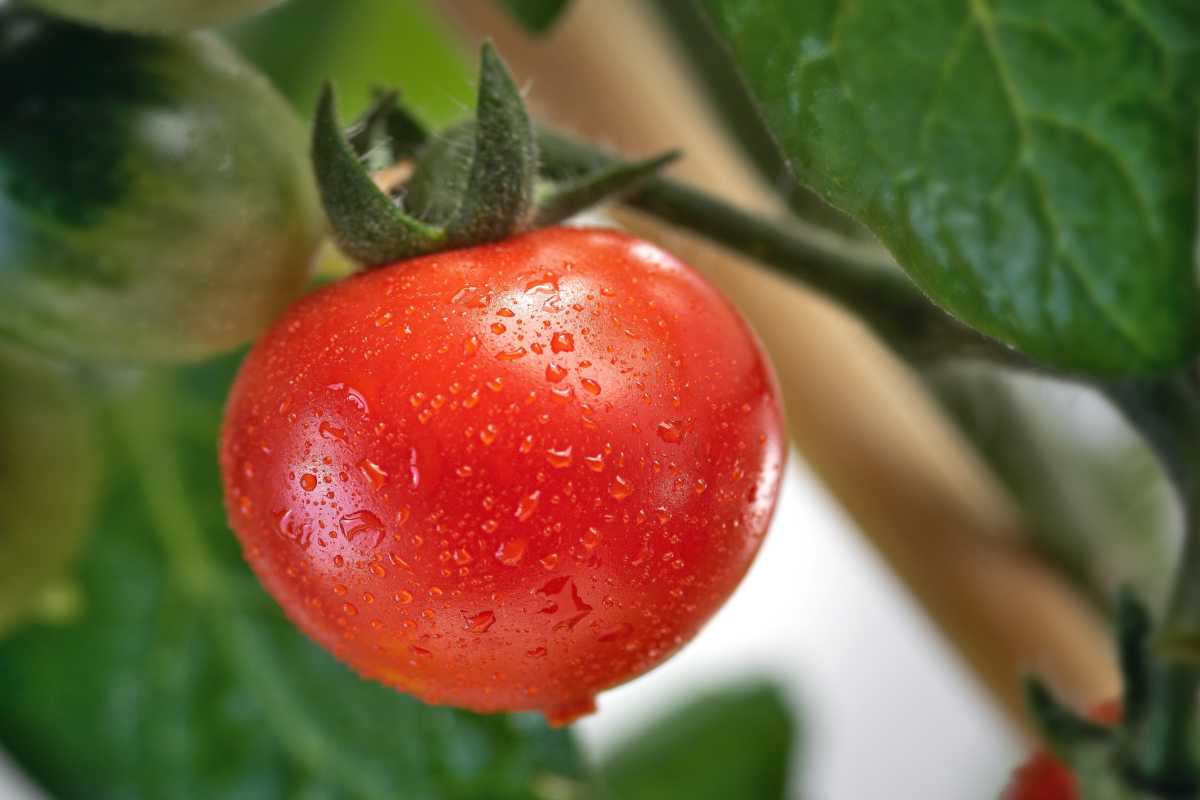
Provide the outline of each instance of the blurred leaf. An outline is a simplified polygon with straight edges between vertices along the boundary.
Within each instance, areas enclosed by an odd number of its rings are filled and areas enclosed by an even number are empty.
[[[0,638],[41,607],[46,591],[65,575],[81,550],[94,508],[98,489],[99,459],[95,444],[93,412],[80,390],[78,378],[67,369],[43,362],[37,357],[0,347]]]
[[[604,762],[598,771],[609,797],[615,800],[660,800],[683,797],[689,800],[773,800],[786,797],[795,748],[796,724],[786,699],[777,687],[766,682],[734,686],[703,694],[634,735]]]
[[[1156,605],[1163,603],[1182,530],[1180,509],[1156,457],[1123,417],[1092,389],[984,366],[963,364],[941,369],[930,380],[934,391],[1029,518],[1033,542],[1078,581],[1103,607],[1119,585],[1130,584],[1139,596]]]
[[[540,34],[547,32],[566,9],[569,4],[570,0],[498,0],[512,16],[518,20],[526,29],[533,33]]]
[[[438,798],[537,798],[540,783],[573,785],[580,765],[570,737],[527,715],[483,717],[429,706],[380,685],[361,680],[292,627],[252,577],[225,522],[216,467],[217,427],[233,361],[152,378],[112,405],[106,428],[115,477],[81,571],[85,608],[69,625],[28,628],[0,646],[0,743],[55,796],[88,800],[158,798]]]
[[[420,0],[291,0],[277,8],[229,28],[226,32],[234,46],[268,75],[304,114],[312,116],[323,81],[333,79],[337,88],[341,113],[348,119],[368,106],[374,87],[400,88],[406,106],[418,112],[427,123],[437,126],[468,116],[474,103],[474,68],[447,27]]]
[[[1044,4],[1018,0],[884,0],[789,2],[782,0],[703,0],[798,176],[833,204],[868,225],[927,294],[958,318],[1046,363],[1073,370],[1118,374],[1167,369],[1193,356],[1200,342],[1193,253],[1196,224],[1196,72],[1200,49],[1200,5],[1161,0],[1133,3],[1081,0]]]

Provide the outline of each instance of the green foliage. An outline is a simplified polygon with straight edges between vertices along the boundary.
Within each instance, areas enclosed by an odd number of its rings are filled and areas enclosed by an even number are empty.
[[[1138,3],[1074,0],[1049,4],[1017,0],[864,0],[860,2],[703,0],[797,175],[832,203],[869,226],[926,293],[960,319],[1050,365],[1073,371],[1114,374],[1159,371],[1175,366],[1197,353],[1198,336],[1193,250],[1196,223],[1197,109],[1194,80],[1200,43],[1200,7],[1166,0]]]
[[[548,31],[569,6],[570,0],[498,0],[529,32],[540,34]]]
[[[54,582],[63,578],[81,550],[95,502],[99,474],[92,409],[81,395],[79,384],[72,373],[0,347],[0,637],[33,612],[56,610],[48,607]]]
[[[299,633],[257,585],[225,524],[216,465],[216,446],[221,408],[233,367],[231,361],[152,378],[112,402],[105,427],[113,478],[80,573],[84,608],[64,624],[27,627],[0,646],[0,743],[57,798],[112,798],[481,798],[536,798],[540,784],[571,786],[580,766],[568,734],[550,731],[534,716],[480,716],[425,705],[385,687],[363,681]]]
[[[254,62],[306,116],[311,117],[324,81],[335,79],[346,113],[355,114],[368,105],[376,86],[402,83],[407,105],[417,110],[428,123],[444,124],[462,117],[473,103],[472,65],[442,22],[420,0],[290,0],[273,10],[241,23],[226,31],[235,46]],[[303,48],[303,57],[297,57],[298,46]]]
[[[773,800],[786,797],[795,748],[796,726],[786,699],[775,685],[761,682],[727,687],[701,694],[682,707],[642,730],[611,755],[600,769],[608,796],[614,800],[660,800],[664,798],[686,798],[690,800]]]
[[[270,6],[280,0],[22,0],[47,12],[83,23],[111,29],[143,33],[177,33],[217,24]]]
[[[293,112],[260,76],[214,37],[199,34],[177,39],[140,38],[38,20],[18,12],[0,11],[0,238],[0,335],[48,353],[80,359],[128,361],[168,361],[203,358],[241,344],[263,329],[303,288],[321,227],[319,209],[306,162],[303,129]]]

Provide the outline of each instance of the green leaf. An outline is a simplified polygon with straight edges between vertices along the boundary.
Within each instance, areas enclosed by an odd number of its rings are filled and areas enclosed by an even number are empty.
[[[728,687],[703,694],[631,737],[600,766],[599,774],[612,800],[661,800],[665,798],[686,798],[690,800],[728,800],[732,798],[767,800],[786,797],[795,748],[796,726],[789,704],[775,685],[761,682]]]
[[[153,377],[113,403],[105,427],[115,476],[80,574],[84,597],[83,612],[70,624],[29,628],[0,645],[0,743],[56,797],[94,800],[152,798],[301,798],[508,799],[541,797],[539,785],[575,786],[580,764],[569,736],[528,715],[483,717],[423,704],[383,686],[362,680],[292,628],[250,573],[225,522],[216,467],[216,446],[221,407],[234,364],[230,362]]]
[[[961,364],[942,368],[929,376],[932,389],[1025,514],[1032,544],[1074,579],[1102,609],[1119,586],[1130,585],[1155,608],[1164,604],[1181,532],[1178,503],[1156,456],[1126,420],[1092,389],[980,365]]]
[[[961,320],[1049,364],[1068,370],[1113,374],[1165,370],[1195,355],[1199,341],[1193,251],[1196,223],[1196,70],[1200,33],[1200,6],[1168,1],[1069,0],[1050,4],[1023,0],[819,0],[812,2],[703,0],[797,175],[833,204],[868,225],[931,298]]]
[[[531,33],[542,34],[547,32],[568,7],[570,0],[500,0],[501,4]]]

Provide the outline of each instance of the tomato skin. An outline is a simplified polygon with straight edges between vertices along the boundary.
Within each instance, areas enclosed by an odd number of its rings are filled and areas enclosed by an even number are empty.
[[[172,39],[109,34],[20,12],[0,13],[0,198],[0,337],[58,358],[89,361],[168,362],[201,359],[242,344],[268,326],[303,289],[322,230],[322,219],[308,161],[306,130],[282,96],[216,37],[198,34]]]
[[[361,673],[433,702],[487,711],[538,709],[559,723],[591,710],[594,694],[655,667],[690,639],[736,587],[756,554],[773,511],[786,449],[775,377],[753,334],[728,303],[692,270],[655,246],[614,231],[550,228],[491,245],[444,253],[358,275],[306,297],[278,321],[247,358],[231,393],[220,454],[230,521],[253,568],[294,622]]]
[[[84,23],[115,30],[143,33],[178,33],[218,24],[273,5],[280,0],[23,0],[28,4],[46,12]]]

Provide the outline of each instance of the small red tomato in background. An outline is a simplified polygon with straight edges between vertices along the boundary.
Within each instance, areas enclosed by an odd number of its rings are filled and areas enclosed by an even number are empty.
[[[302,299],[265,335],[246,360],[230,396],[220,454],[230,520],[256,573],[298,626],[360,672],[429,701],[483,711],[538,709],[560,724],[594,708],[593,695],[655,667],[693,637],[736,587],[756,554],[773,511],[786,450],[774,375],[755,337],[733,308],[689,267],[650,243],[614,231],[550,228],[494,244],[429,256],[352,277]]]
[[[1070,769],[1050,753],[1041,751],[1035,753],[1021,766],[1014,773],[1011,781],[1001,800],[1080,800],[1076,780]],[[1112,700],[1095,707],[1089,717],[1096,721],[1108,725],[1114,725],[1119,722],[1121,715],[1121,705],[1119,700]]]

